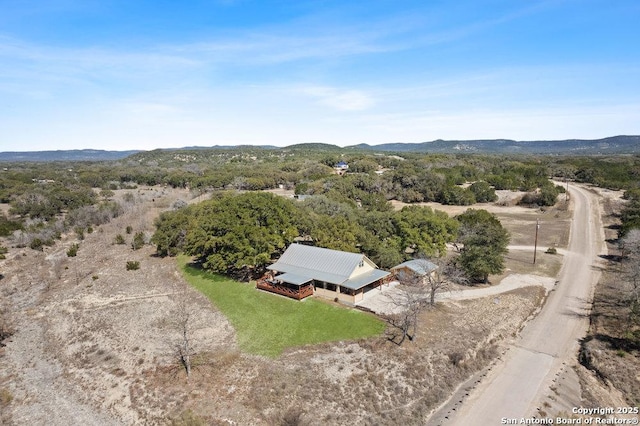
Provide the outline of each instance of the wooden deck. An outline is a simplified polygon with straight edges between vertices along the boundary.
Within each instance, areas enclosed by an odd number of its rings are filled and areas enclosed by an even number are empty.
[[[257,280],[256,287],[259,289],[275,293],[295,299],[300,300],[309,296],[313,296],[313,286],[310,284],[304,285],[299,287],[299,290],[293,289],[289,287],[270,282],[263,279]]]

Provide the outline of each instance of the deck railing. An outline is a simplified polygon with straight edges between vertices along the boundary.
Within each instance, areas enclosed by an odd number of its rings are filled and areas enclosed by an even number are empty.
[[[257,281],[256,287],[260,289],[268,291],[282,295],[299,300],[309,296],[313,296],[313,289],[312,285],[308,285],[300,286],[299,290],[267,281],[267,280],[262,279]]]

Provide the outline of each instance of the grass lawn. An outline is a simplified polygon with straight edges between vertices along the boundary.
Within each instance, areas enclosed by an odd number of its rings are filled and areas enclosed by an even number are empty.
[[[338,307],[313,299],[298,301],[257,290],[253,284],[240,283],[226,277],[210,273],[188,265],[189,258],[185,256],[178,256],[179,265],[189,283],[208,297],[211,301],[229,320],[235,328],[240,348],[246,352],[273,357],[279,356],[285,348],[324,342],[365,338],[381,334],[385,328],[384,322],[372,315],[357,310]]]

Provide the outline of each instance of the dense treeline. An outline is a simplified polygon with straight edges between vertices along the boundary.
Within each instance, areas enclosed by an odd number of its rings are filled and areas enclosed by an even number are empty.
[[[419,252],[430,255],[444,253],[446,243],[452,241],[457,234],[458,223],[444,213],[427,208],[407,207],[398,212],[356,209],[349,204],[332,200],[324,196],[313,197],[301,203],[266,193],[249,192],[244,194],[222,193],[207,201],[162,214],[156,224],[157,230],[152,239],[160,255],[174,255],[181,251],[196,256],[205,267],[215,271],[234,275],[265,266],[298,237],[323,247],[354,252],[364,251],[377,263],[385,268],[405,260],[405,252]]]
[[[434,211],[428,207],[408,206],[399,211],[368,209],[333,200],[322,195],[300,202],[262,192],[231,193],[217,193],[212,199],[162,214],[156,222],[156,231],[151,241],[156,244],[158,255],[174,255],[183,252],[193,256],[205,268],[216,272],[244,278],[256,277],[294,241],[299,240],[323,247],[366,254],[381,267],[389,268],[415,256],[440,256],[446,252],[446,244],[460,240],[465,246],[460,257],[462,266],[475,281],[486,281],[488,275],[503,270],[503,258],[509,239],[508,234],[494,216],[483,210],[471,210],[455,219],[440,211]],[[464,232],[458,232],[462,223]]]
[[[395,199],[406,202],[435,201],[445,204],[467,205],[495,200],[494,189],[520,190],[535,193],[546,191],[544,195],[530,200],[537,204],[546,204],[553,198],[554,186],[549,183],[549,178],[568,179],[614,189],[634,189],[640,186],[640,157],[526,157],[408,154],[400,156],[372,154],[338,150],[237,148],[227,150],[155,151],[139,153],[124,160],[99,163],[35,163],[5,164],[6,168],[0,174],[0,202],[12,202],[21,195],[34,190],[35,182],[53,181],[64,186],[77,186],[108,189],[132,188],[136,185],[161,185],[204,190],[230,188],[240,190],[258,190],[279,187],[295,188],[298,194],[324,194],[333,199],[375,204],[381,199]],[[333,167],[339,160],[349,163],[349,172],[341,178],[334,174]]]
[[[17,215],[34,219],[43,219],[47,220],[52,218],[64,211],[68,211],[82,207],[92,205],[96,202],[97,196],[89,186],[73,185],[68,186],[57,182],[39,184],[12,198],[10,213]]]
[[[640,229],[640,189],[635,189],[633,190],[629,190],[624,193],[624,198],[628,200],[628,202],[622,210],[620,215],[621,225],[619,232],[619,237],[622,238],[627,236],[632,229]]]
[[[640,156],[571,158],[565,157],[438,155],[404,153],[400,156],[349,151],[329,146],[302,145],[283,149],[266,149],[251,147],[142,152],[123,160],[97,163],[84,162],[4,164],[0,174],[0,202],[10,204],[9,215],[0,215],[0,233],[5,236],[17,230],[45,230],[39,239],[50,243],[65,225],[62,218],[73,221],[80,216],[82,224],[104,220],[101,216],[118,215],[117,206],[107,204],[102,194],[118,189],[132,189],[140,185],[161,185],[191,189],[195,194],[223,190],[251,191],[281,187],[295,190],[298,195],[314,195],[296,208],[304,208],[310,224],[296,224],[300,235],[311,234],[317,243],[329,247],[349,250],[364,249],[382,265],[388,265],[402,258],[405,249],[414,250],[411,244],[427,252],[427,243],[411,241],[399,218],[409,222],[413,213],[393,214],[388,200],[409,202],[434,201],[445,204],[468,205],[478,202],[494,202],[499,189],[526,191],[522,204],[542,206],[552,205],[564,188],[553,184],[549,178],[574,180],[627,191],[631,200],[623,215],[622,234],[627,229],[640,226],[634,195],[640,190]],[[350,166],[347,174],[336,175],[333,166],[342,160]]]
[[[496,188],[529,191],[538,187],[547,177],[557,177],[619,189],[630,189],[638,186],[640,179],[640,156],[600,157],[563,157],[442,155],[424,154],[381,155],[339,150],[330,151],[312,150],[239,148],[231,150],[155,151],[139,153],[124,160],[98,163],[81,162],[65,163],[6,163],[0,182],[0,201],[7,202],[7,188],[30,186],[34,179],[80,184],[95,187],[115,189],[129,183],[197,188],[201,187],[220,188],[234,185],[240,189],[257,190],[283,185],[293,186],[303,182],[314,182],[331,176],[333,165],[340,161],[348,162],[351,173],[377,176],[381,185],[395,198],[404,196],[408,189],[413,189],[427,200],[435,200],[444,189],[456,185],[483,180]],[[375,174],[385,169],[384,175]]]

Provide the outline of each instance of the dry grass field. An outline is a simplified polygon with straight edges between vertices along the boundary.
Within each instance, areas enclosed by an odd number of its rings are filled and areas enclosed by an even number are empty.
[[[562,266],[563,256],[560,254],[548,254],[538,248],[535,265],[533,262],[533,250],[510,250],[505,257],[505,270],[503,274],[490,276],[490,283],[498,283],[507,276],[514,274],[525,274],[538,275],[548,277],[556,277]]]
[[[155,257],[151,245],[135,251],[130,246],[132,235],[125,232],[127,226],[151,236],[153,218],[178,199],[189,200],[189,193],[159,188],[144,188],[133,191],[136,201],[124,215],[86,235],[75,258],[66,257],[66,251],[77,238],[72,233],[44,252],[12,248],[0,265],[4,277],[0,282],[0,296],[16,330],[0,353],[0,403],[3,421],[9,424],[170,424],[339,424],[423,424],[433,408],[445,401],[457,385],[492,362],[539,306],[545,294],[541,287],[527,287],[492,298],[442,304],[421,314],[416,338],[397,347],[383,336],[353,341],[343,341],[291,348],[275,359],[244,353],[237,347],[235,330],[201,293],[188,286],[179,272],[175,259]],[[175,323],[181,300],[186,299],[193,315],[194,371],[188,380],[176,356],[176,346],[180,339],[180,327]],[[557,256],[551,261],[543,260],[534,272],[555,273]],[[507,264],[514,269],[525,261],[514,253]],[[140,261],[140,270],[126,271],[126,261]],[[127,245],[113,244],[118,233],[125,237]]]

